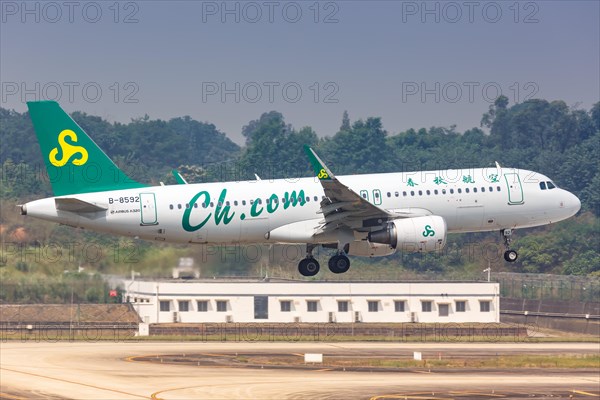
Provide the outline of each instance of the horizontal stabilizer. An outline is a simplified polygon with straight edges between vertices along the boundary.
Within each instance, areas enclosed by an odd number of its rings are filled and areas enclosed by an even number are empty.
[[[105,211],[109,208],[106,206],[88,202],[75,198],[55,198],[56,209],[59,210],[72,212],[77,213],[89,213]]]

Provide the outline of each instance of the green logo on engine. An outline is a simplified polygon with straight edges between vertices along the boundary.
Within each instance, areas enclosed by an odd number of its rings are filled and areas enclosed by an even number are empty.
[[[435,235],[435,231],[432,229],[430,225],[426,225],[425,228],[425,229],[422,233],[423,236],[426,237],[432,237]]]

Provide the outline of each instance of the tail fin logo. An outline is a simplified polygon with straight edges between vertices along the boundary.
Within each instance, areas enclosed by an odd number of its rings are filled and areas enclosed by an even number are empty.
[[[84,147],[70,144],[65,141],[65,137],[69,137],[71,142],[77,143],[77,135],[71,130],[65,128],[58,136],[58,141],[62,154],[62,159],[56,159],[59,151],[58,148],[53,148],[49,154],[49,160],[51,164],[57,167],[62,167],[68,163],[72,158],[78,154],[81,156],[72,160],[72,164],[79,166],[84,165],[88,159],[88,152]]]

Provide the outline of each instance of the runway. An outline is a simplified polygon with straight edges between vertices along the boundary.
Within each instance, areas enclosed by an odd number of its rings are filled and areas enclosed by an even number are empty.
[[[287,354],[322,353],[326,355],[355,354],[410,354],[414,351],[421,351],[425,354],[474,352],[480,354],[513,353],[551,353],[596,354],[600,351],[598,343],[315,343],[272,343],[256,342],[246,343],[154,342],[144,341],[122,342],[28,342],[13,341],[0,343],[0,399],[38,398],[113,399],[325,399],[349,398],[381,400],[404,398],[457,399],[488,398],[528,398],[531,394],[579,398],[599,398],[600,383],[598,369],[574,370],[540,369],[502,370],[451,370],[414,368],[380,372],[330,370],[326,368],[271,368],[267,365],[260,368],[242,368],[214,365],[177,365],[135,361],[137,357],[170,354],[192,354],[219,355],[237,353],[272,354]]]

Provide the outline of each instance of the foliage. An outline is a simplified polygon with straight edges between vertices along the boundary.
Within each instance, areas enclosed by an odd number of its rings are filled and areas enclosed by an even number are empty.
[[[177,168],[189,182],[249,179],[291,178],[311,175],[311,169],[302,148],[306,144],[313,146],[337,175],[346,174],[492,166],[496,160],[503,165],[534,170],[551,177],[560,186],[575,193],[582,201],[582,215],[559,224],[518,233],[515,246],[521,256],[515,264],[505,264],[501,258],[501,250],[491,259],[480,253],[466,254],[473,244],[499,246],[498,233],[451,235],[444,253],[424,256],[399,254],[374,261],[356,258],[353,262],[363,274],[385,274],[425,272],[450,276],[478,274],[492,262],[495,270],[586,275],[600,275],[599,243],[600,187],[600,101],[588,111],[570,108],[562,101],[531,100],[512,105],[501,95],[482,117],[481,128],[476,127],[459,133],[454,126],[410,129],[393,134],[384,129],[382,120],[378,116],[352,122],[348,113],[344,111],[339,131],[332,136],[320,139],[311,127],[297,129],[286,123],[283,115],[276,111],[266,112],[242,128],[245,144],[242,149],[232,142],[211,123],[197,121],[187,116],[165,120],[151,120],[148,115],[125,124],[109,122],[99,117],[80,113],[72,114],[75,119],[118,165],[139,181],[175,183],[170,171]],[[43,162],[28,114],[0,108],[0,161],[2,168],[0,226],[4,240],[34,252],[38,243],[58,243],[65,246],[74,242],[100,246],[105,252],[100,260],[93,262],[81,258],[62,263],[41,262],[16,256],[2,261],[2,276],[18,282],[26,276],[61,275],[65,269],[74,270],[79,265],[106,273],[140,271],[146,276],[168,276],[178,257],[192,256],[201,261],[204,275],[252,273],[269,264],[225,259],[196,247],[159,244],[118,239],[94,233],[74,231],[70,228],[19,217],[14,211],[14,205],[32,198],[50,195],[50,187],[43,173]],[[114,255],[114,247],[121,249],[134,245],[137,258],[134,265]],[[80,295],[82,299],[98,299],[101,293],[95,288],[87,288]],[[293,270],[292,262],[275,259],[274,264]]]

